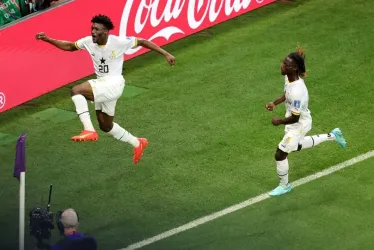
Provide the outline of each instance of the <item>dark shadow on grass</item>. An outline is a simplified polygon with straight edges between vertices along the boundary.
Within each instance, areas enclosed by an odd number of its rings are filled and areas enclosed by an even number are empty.
[[[13,250],[18,250],[18,220],[19,216],[18,214],[18,210],[14,209],[15,210],[9,210],[8,208],[8,211],[3,210],[1,214],[0,215],[0,249]],[[16,200],[17,196],[15,196]]]

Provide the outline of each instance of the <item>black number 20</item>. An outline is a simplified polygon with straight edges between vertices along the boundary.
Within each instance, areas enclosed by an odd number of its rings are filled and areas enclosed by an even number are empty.
[[[102,73],[108,73],[109,72],[109,68],[108,65],[99,65],[99,72]]]

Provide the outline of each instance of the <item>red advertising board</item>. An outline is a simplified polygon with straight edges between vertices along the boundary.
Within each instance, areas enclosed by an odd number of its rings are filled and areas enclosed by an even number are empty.
[[[1,72],[0,85],[0,112],[4,111],[91,74],[94,73],[91,59],[86,51],[79,51],[74,53],[61,51],[48,44],[35,40],[35,33],[44,32],[49,36],[57,39],[75,41],[90,34],[90,21],[93,16],[100,13],[110,16],[116,27],[111,34],[120,35],[135,36],[150,40],[161,46],[172,42],[270,3],[276,0],[114,0],[110,1],[94,0],[75,0],[59,7],[42,12],[37,15],[0,30],[0,68]],[[147,52],[142,47],[127,52],[125,60]]]

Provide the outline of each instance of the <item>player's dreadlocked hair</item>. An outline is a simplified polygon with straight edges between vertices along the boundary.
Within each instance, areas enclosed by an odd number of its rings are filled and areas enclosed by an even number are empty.
[[[297,51],[292,53],[288,56],[293,59],[296,63],[298,67],[298,73],[300,77],[306,77],[305,57],[305,53],[304,51],[298,43],[296,50]]]
[[[112,30],[114,27],[113,23],[112,22],[108,16],[103,15],[99,14],[101,15],[97,15],[92,18],[91,22],[94,23],[98,23],[104,25],[108,30]]]

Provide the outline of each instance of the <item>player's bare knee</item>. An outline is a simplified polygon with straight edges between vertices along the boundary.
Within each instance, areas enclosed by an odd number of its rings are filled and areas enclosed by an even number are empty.
[[[282,161],[286,159],[288,154],[284,152],[278,148],[277,149],[275,155],[275,160],[278,161]]]
[[[73,96],[81,94],[79,86],[75,86],[71,89],[70,93],[71,91],[71,96]]]
[[[107,133],[110,132],[113,126],[114,125],[110,124],[99,122],[99,126],[100,130]]]
[[[99,127],[101,131],[106,132],[106,133],[110,131],[110,129],[108,128],[109,127],[104,124],[99,124]]]

